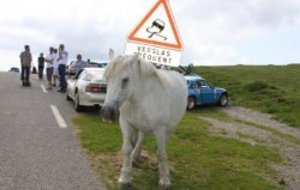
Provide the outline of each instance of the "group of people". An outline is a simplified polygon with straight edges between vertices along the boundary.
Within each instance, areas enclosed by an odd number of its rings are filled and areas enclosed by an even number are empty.
[[[51,90],[53,86],[56,86],[57,82],[58,79],[59,81],[60,89],[57,91],[65,94],[67,85],[65,76],[66,72],[66,65],[68,61],[68,53],[65,49],[65,48],[64,44],[60,44],[58,49],[56,49],[52,47],[49,48],[49,54],[45,57],[44,57],[42,52],[38,58],[38,73],[39,79],[43,80],[43,73],[46,62],[46,73],[48,84],[47,90]],[[20,54],[21,70],[21,79],[23,83],[23,86],[30,86],[30,71],[32,60],[32,56],[30,50],[30,46],[25,44],[24,48],[25,50]]]

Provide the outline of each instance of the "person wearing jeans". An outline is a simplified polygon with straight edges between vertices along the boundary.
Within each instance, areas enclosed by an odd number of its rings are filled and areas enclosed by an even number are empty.
[[[53,70],[53,63],[55,58],[54,49],[55,48],[51,47],[49,49],[49,54],[46,58],[45,60],[47,63],[46,69],[46,73],[48,84],[48,85],[47,89],[50,90],[52,89],[52,83],[51,85]]]
[[[61,88],[57,91],[65,94],[67,86],[65,75],[66,71],[66,65],[68,61],[68,54],[65,50],[65,48],[63,44],[60,44],[59,49],[58,68],[60,80],[60,86]]]
[[[24,45],[25,51],[22,52],[19,57],[20,57],[21,69],[21,79],[23,83],[23,86],[30,86],[30,71],[32,59],[32,56],[30,52],[30,48],[29,45]]]

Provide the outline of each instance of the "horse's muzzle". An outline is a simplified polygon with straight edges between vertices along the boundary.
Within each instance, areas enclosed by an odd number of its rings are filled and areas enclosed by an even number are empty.
[[[115,106],[103,106],[101,112],[101,116],[102,114],[103,121],[116,121],[119,117],[119,109]]]

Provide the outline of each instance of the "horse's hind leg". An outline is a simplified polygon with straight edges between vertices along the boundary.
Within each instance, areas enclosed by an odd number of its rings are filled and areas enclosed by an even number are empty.
[[[131,183],[130,176],[132,169],[132,160],[130,156],[130,155],[132,151],[133,147],[131,143],[132,128],[120,115],[120,126],[122,131],[123,139],[122,154],[123,152],[123,162],[120,176],[118,180],[118,183],[120,183],[122,187],[126,187],[127,186]]]
[[[161,129],[155,131],[154,134],[157,144],[157,155],[158,159],[159,175],[159,183],[160,189],[169,189],[171,185],[171,183],[169,175],[169,170],[167,161],[166,144],[167,135],[165,129],[166,128],[159,128]]]
[[[138,163],[137,162],[140,158],[142,149],[142,145],[144,137],[144,133],[143,133],[139,131],[138,134],[138,138],[135,144],[135,146],[132,152],[131,156],[134,163]]]

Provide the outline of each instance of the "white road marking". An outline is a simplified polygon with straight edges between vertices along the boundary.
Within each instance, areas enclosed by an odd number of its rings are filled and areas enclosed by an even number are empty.
[[[42,91],[47,94],[48,92],[43,84],[41,84]]]
[[[50,105],[51,109],[56,120],[60,128],[67,128],[67,126],[57,107],[53,105]]]

